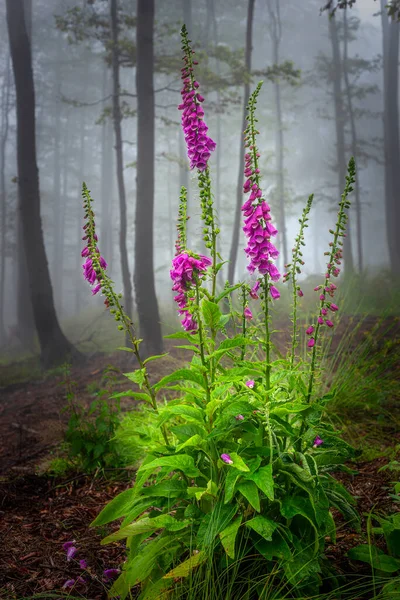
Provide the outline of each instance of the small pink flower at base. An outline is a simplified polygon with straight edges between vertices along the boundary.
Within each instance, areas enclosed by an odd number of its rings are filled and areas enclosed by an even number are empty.
[[[233,464],[233,462],[229,454],[223,453],[225,454],[221,454],[221,460],[227,464]]]
[[[320,438],[321,437],[317,435],[313,443],[313,448],[316,448],[322,445],[325,442]]]
[[[255,381],[253,380],[247,380],[245,384],[248,388],[253,389],[255,384]]]
[[[272,299],[279,299],[280,297],[280,293],[278,289],[274,286],[272,286],[274,285],[270,286],[270,292]]]
[[[71,540],[73,541],[68,541],[63,544],[63,546],[62,546],[64,551],[67,551],[70,547],[74,546],[75,540]]]
[[[303,297],[304,295],[303,291],[300,289],[297,291],[297,295],[300,297]]]
[[[105,569],[103,573],[104,578],[106,581],[110,581],[116,577],[117,577],[120,572],[120,570],[115,568],[111,568],[109,569]]]
[[[309,347],[307,348],[311,348],[314,347],[315,343],[315,339],[312,337],[311,337],[308,342],[307,346]]]
[[[240,421],[244,420],[244,416],[240,414],[236,416],[235,415],[235,419],[239,421]]]
[[[251,310],[247,307],[245,307],[244,312],[244,316],[246,320],[251,320],[253,317]]]
[[[88,566],[86,561],[85,559],[81,559],[79,562],[79,565],[81,569],[87,569]]]
[[[330,303],[329,308],[330,310],[334,312],[338,311],[338,306],[335,304],[334,303]]]
[[[73,546],[70,546],[67,550],[67,561],[69,561],[74,558],[77,552],[77,548]]]
[[[313,326],[309,326],[306,331],[307,336],[308,335],[312,335],[313,331],[314,333],[314,328]]]
[[[334,325],[334,324],[331,320],[327,319],[326,318],[325,322],[328,327],[333,327]]]
[[[260,287],[260,281],[257,280],[253,287],[251,289],[249,293],[252,298],[256,300],[259,298],[259,297],[257,293]]]

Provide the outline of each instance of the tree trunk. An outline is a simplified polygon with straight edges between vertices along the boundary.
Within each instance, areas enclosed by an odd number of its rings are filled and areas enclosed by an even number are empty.
[[[341,194],[345,185],[345,179],[347,172],[345,146],[345,119],[342,102],[342,88],[341,84],[342,78],[342,70],[337,25],[334,16],[329,19],[329,30],[331,42],[333,58],[333,81],[334,103],[335,118],[336,140],[336,151],[338,167],[338,183],[339,193]],[[344,253],[344,265],[346,277],[354,273],[354,265],[352,253],[351,236],[351,225],[350,220],[347,223],[347,229],[343,247]]]
[[[343,10],[344,28],[343,67],[343,74],[347,104],[349,116],[351,135],[351,154],[357,162],[357,133],[349,78],[348,67],[348,32],[347,7]],[[357,246],[358,264],[359,272],[362,273],[363,269],[362,229],[362,221],[361,206],[360,191],[359,174],[358,172],[357,183],[355,186],[355,205],[357,229]]]
[[[127,218],[126,195],[123,168],[123,154],[121,124],[122,117],[120,107],[119,55],[118,38],[118,13],[117,0],[111,0],[110,10],[111,22],[112,44],[112,62],[113,84],[113,118],[115,138],[116,163],[120,210],[120,236],[119,240],[121,268],[124,292],[124,298],[123,302],[125,311],[130,317],[132,314],[133,305],[132,298],[132,288],[130,276],[127,248]]]
[[[281,87],[279,81],[274,82],[275,106],[276,132],[275,153],[276,151],[276,176],[278,204],[278,224],[279,234],[282,241],[282,246],[283,264],[289,263],[286,226],[285,201],[284,178],[284,147],[281,96]],[[281,26],[279,0],[275,0],[276,5],[275,10],[272,6],[272,0],[267,0],[267,6],[270,19],[270,29],[272,42],[273,58],[273,65],[279,65],[279,53],[281,37]]]
[[[7,206],[6,197],[5,170],[6,148],[8,139],[9,125],[10,96],[11,80],[10,56],[8,56],[6,60],[6,72],[3,81],[1,100],[1,118],[0,141],[0,192],[1,228],[0,263],[0,345],[4,342],[6,338],[4,309],[5,305],[6,247],[7,225]]]
[[[101,248],[102,254],[105,258],[108,264],[108,270],[110,274],[112,269],[111,260],[112,232],[112,219],[113,193],[113,156],[111,139],[113,135],[112,126],[112,121],[108,118],[102,123],[101,134],[101,228],[100,232]],[[107,65],[105,63],[103,69],[103,97],[108,96],[110,90],[109,79],[109,73]],[[102,108],[106,109],[106,100]]]
[[[159,353],[163,347],[159,313],[155,289],[153,249],[154,191],[155,131],[155,107],[153,81],[154,63],[154,0],[137,0],[137,35],[136,40],[137,58],[136,79],[137,101],[137,192],[135,230],[135,264],[134,281],[138,314],[141,336],[145,341],[146,352]]]
[[[244,157],[245,151],[243,133],[246,127],[247,104],[249,100],[250,90],[249,74],[251,69],[252,39],[253,17],[255,0],[248,0],[246,39],[245,61],[246,77],[246,81],[244,85],[244,97],[242,125],[240,135],[240,146],[239,163],[234,221],[229,259],[228,274],[228,279],[231,284],[233,283],[235,274],[241,217],[241,207],[243,203],[244,164]]]
[[[63,276],[61,263],[63,251],[61,236],[62,221],[61,208],[61,161],[60,157],[61,149],[61,114],[62,110],[61,95],[61,87],[62,75],[60,62],[61,60],[61,45],[57,43],[56,62],[54,104],[53,133],[54,131],[53,146],[53,192],[52,196],[53,218],[53,254],[51,263],[51,270],[54,293],[54,302],[59,315],[59,311],[62,297],[62,280]]]
[[[398,85],[399,24],[392,20],[390,22],[385,11],[385,1],[381,0],[383,40],[383,81],[384,103],[384,143],[385,165],[385,202],[387,239],[389,252],[390,268],[393,275],[400,276],[400,241],[398,231],[398,224],[400,220],[400,159],[399,134]]]
[[[79,355],[62,333],[57,318],[54,306],[52,289],[44,243],[40,211],[39,177],[36,156],[35,121],[35,98],[30,45],[24,19],[23,0],[6,0],[7,22],[16,92],[17,130],[17,154],[18,178],[23,236],[28,269],[28,279],[25,283],[25,294],[29,287],[35,323],[39,338],[43,367],[48,368],[63,363],[69,358],[77,358]]]

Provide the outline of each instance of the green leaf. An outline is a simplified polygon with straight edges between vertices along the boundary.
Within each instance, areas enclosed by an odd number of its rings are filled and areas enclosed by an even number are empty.
[[[145,365],[149,362],[162,358],[168,355],[170,353],[166,352],[158,355],[154,355],[149,357],[144,360],[143,359],[143,364]]]
[[[231,501],[233,497],[235,489],[235,485],[237,481],[241,474],[240,472],[235,469],[231,469],[227,471],[225,482],[225,495],[224,502],[225,504]]]
[[[180,522],[175,520],[172,516],[165,514],[153,518],[145,517],[117,531],[103,539],[100,543],[103,545],[129,537],[149,532],[149,533],[169,526],[171,527]],[[186,521],[183,526],[186,527],[191,521]]]
[[[272,541],[272,535],[279,524],[266,517],[260,515],[244,523],[246,526],[252,529],[256,532],[267,541]]]
[[[204,298],[201,304],[201,309],[204,320],[206,325],[215,331],[218,327],[221,315],[221,312],[217,304],[205,298]]]
[[[242,283],[238,283],[225,289],[224,290],[216,299],[216,303],[218,303],[224,298],[230,294],[234,291],[242,286]]]
[[[169,375],[161,379],[158,383],[154,385],[154,389],[157,391],[164,387],[169,383],[182,380],[186,381],[190,381],[195,383],[204,388],[205,388],[205,380],[201,374],[191,369],[183,368],[177,370]]]
[[[142,496],[151,497],[165,497],[169,498],[184,497],[186,493],[187,484],[181,480],[171,479],[173,480],[166,480],[154,485],[143,488],[141,492]]]
[[[368,563],[375,569],[389,573],[394,573],[400,569],[400,560],[387,555],[381,550],[374,546],[366,544],[363,544],[349,550],[347,554],[350,559],[362,561]]]
[[[183,442],[187,440],[194,435],[198,434],[198,435],[202,436],[206,433],[204,428],[197,425],[193,423],[188,424],[171,427],[171,432],[177,437],[179,441]]]
[[[232,464],[228,466],[236,469],[243,472],[249,472],[250,470],[243,460],[237,453],[234,452],[229,454],[232,461]]]
[[[258,512],[260,512],[260,502],[258,488],[256,484],[252,481],[248,480],[249,481],[244,481],[238,485],[238,489],[242,495],[246,498],[252,507]]]
[[[131,348],[123,346],[119,347],[117,347],[117,350],[125,351],[127,352],[134,353],[134,350]]]
[[[182,331],[171,334],[165,335],[164,338],[167,339],[186,339],[194,342],[195,343],[199,343],[199,338],[198,334],[194,334],[183,331]]]
[[[146,393],[142,392],[136,392],[131,390],[127,390],[127,391],[114,394],[110,397],[110,399],[114,399],[126,397],[130,397],[135,399],[144,401],[152,405],[152,399],[150,395]]]
[[[128,378],[131,381],[135,383],[141,388],[145,380],[146,369],[144,368],[142,369],[137,369],[136,371],[128,373],[124,373],[124,376]]]
[[[203,439],[200,435],[196,434],[178,446],[176,448],[176,452],[179,452],[186,447],[202,447],[204,443]]]
[[[275,406],[269,411],[271,415],[275,414],[281,416],[291,414],[295,414],[303,411],[309,408],[309,404],[304,404],[293,402],[286,403],[282,403]]]
[[[192,457],[188,455],[172,455],[158,458],[144,465],[142,464],[138,471],[139,474],[145,471],[153,470],[159,467],[165,467],[169,469],[169,471],[180,470],[188,477],[199,477],[200,472],[195,465]]]
[[[199,546],[205,549],[210,549],[216,536],[224,530],[232,520],[238,509],[237,505],[224,505],[220,502],[215,504],[212,512],[205,515],[202,520],[199,527],[197,537],[197,542]]]
[[[229,524],[219,535],[222,545],[224,548],[226,553],[230,558],[235,559],[235,542],[239,528],[241,524],[242,520],[242,515],[241,515]]]
[[[274,483],[272,469],[272,464],[269,464],[259,468],[256,472],[252,474],[247,476],[246,479],[253,481],[262,492],[266,495],[269,500],[274,501]]]
[[[143,547],[132,562],[127,566],[125,574],[125,583],[128,587],[128,590],[136,584],[140,583],[146,579],[154,568],[159,558],[163,553],[174,554],[180,547],[179,542],[179,538],[176,534],[172,535],[162,535],[151,541]],[[114,585],[117,590],[116,581],[111,590],[114,591]]]
[[[160,417],[159,424],[162,424],[170,418],[174,416],[184,417],[190,421],[196,421],[202,424],[204,423],[204,415],[202,410],[196,407],[189,405],[180,404],[174,406],[169,405],[159,413]]]
[[[207,555],[204,551],[200,551],[193,555],[188,559],[182,563],[165,575],[164,575],[163,579],[172,578],[184,578],[188,576],[194,568],[205,562],[207,559]]]
[[[119,494],[108,503],[90,525],[92,527],[106,524],[123,516],[127,515],[132,506],[136,492],[135,488],[131,488]]]

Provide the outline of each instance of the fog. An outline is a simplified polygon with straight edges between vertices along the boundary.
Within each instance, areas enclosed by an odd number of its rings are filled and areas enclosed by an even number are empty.
[[[350,10],[337,10],[334,20],[341,62],[333,61],[332,35],[327,12],[319,12],[323,3],[318,0],[280,0],[278,15],[275,0],[255,0],[253,20],[250,93],[260,80],[264,81],[258,104],[260,166],[263,186],[274,217],[279,222],[280,198],[283,194],[289,252],[298,228],[298,219],[309,194],[315,194],[302,277],[322,272],[328,234],[345,181],[339,182],[340,168],[337,150],[337,131],[341,129],[344,140],[344,164],[355,151],[359,197],[359,219],[352,196],[350,244],[354,273],[362,272],[398,271],[396,248],[389,254],[388,221],[397,222],[385,184],[388,166],[383,114],[391,108],[385,102],[382,25],[379,1],[359,0]],[[104,298],[92,297],[82,274],[81,259],[83,215],[81,188],[85,180],[94,200],[99,247],[117,290],[123,292],[120,250],[120,212],[113,117],[109,2],[102,0],[33,0],[31,19],[25,10],[26,30],[30,32],[36,105],[36,141],[40,188],[40,213],[56,311],[60,324],[89,309],[102,310]],[[236,202],[238,171],[243,148],[241,138],[246,34],[248,3],[237,0],[156,0],[155,7],[154,53],[155,126],[154,237],[154,274],[159,307],[162,314],[174,312],[169,271],[175,251],[176,222],[181,184],[189,183],[189,239],[191,250],[203,250],[196,172],[189,172],[180,121],[180,90],[181,46],[179,32],[185,18],[191,17],[186,24],[200,63],[197,71],[209,133],[218,144],[210,160],[214,199],[221,231],[220,252],[224,259],[229,258]],[[24,238],[18,231],[19,218],[15,86],[7,31],[6,2],[0,3],[0,156],[4,189],[1,196],[1,342],[4,348],[13,341],[13,329],[24,327],[20,314],[27,315],[30,299],[30,281],[21,281],[21,253]],[[127,212],[127,250],[129,277],[133,281],[135,266],[135,236],[140,223],[134,223],[137,197],[136,1],[122,0],[118,3],[119,41],[118,49],[123,162]],[[279,65],[291,62],[286,71],[300,71],[296,77],[283,73],[273,82],[266,72],[274,66],[273,25],[268,5],[280,19]],[[278,167],[276,100],[277,81],[279,87],[283,145],[281,172]],[[235,280],[247,277],[244,235],[240,230]],[[340,83],[341,118],[335,110],[334,80]],[[397,119],[389,126],[398,128],[398,97],[396,92]],[[279,173],[283,176],[283,190],[279,190]],[[348,77],[349,97],[346,93],[345,70]],[[225,265],[222,279],[229,275]],[[283,271],[283,257],[277,262]]]

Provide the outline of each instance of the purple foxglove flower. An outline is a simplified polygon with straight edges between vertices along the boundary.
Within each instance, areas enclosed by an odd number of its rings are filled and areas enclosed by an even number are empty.
[[[173,284],[172,289],[178,293],[174,298],[179,307],[179,314],[183,316],[182,325],[186,331],[193,331],[197,330],[197,323],[193,315],[191,315],[187,307],[188,294],[195,284],[195,278],[199,278],[203,276],[208,268],[211,264],[211,260],[207,257],[202,255],[192,255],[187,252],[182,252],[173,258],[170,274]]]
[[[77,552],[77,548],[73,546],[70,546],[67,550],[67,561],[69,561],[74,558]]]
[[[74,546],[75,540],[71,540],[73,541],[68,541],[63,544],[63,546],[62,546],[64,551],[67,551],[70,547]]]
[[[103,573],[104,579],[108,581],[109,581],[117,577],[120,572],[120,570],[115,568],[111,568],[109,569],[105,569]]]
[[[240,421],[244,420],[244,416],[240,414],[239,413],[236,417],[235,415],[235,419],[239,421]]]
[[[260,281],[257,280],[254,285],[251,289],[250,291],[250,295],[253,299],[257,300],[259,297],[257,293],[260,287]]]
[[[325,295],[323,294],[322,293],[319,297],[319,298],[321,301],[325,300]]]
[[[315,344],[315,340],[312,336],[308,341],[308,345],[307,343],[308,348],[312,348]]]
[[[303,297],[304,295],[303,291],[300,289],[297,291],[297,295],[300,297]]]
[[[322,445],[325,442],[320,438],[321,437],[317,435],[313,443],[313,448],[316,448]]]
[[[81,569],[87,569],[88,566],[86,561],[85,559],[81,559],[79,562],[79,565]]]
[[[334,303],[330,303],[329,308],[330,310],[334,312],[338,311],[338,306],[335,304]]]
[[[322,315],[326,316],[328,314],[328,310],[326,308],[322,308],[321,311]]]
[[[247,380],[245,384],[248,388],[253,389],[255,384],[255,381],[253,380]]]
[[[309,326],[306,331],[307,336],[308,335],[312,335],[314,331],[314,327],[313,326]]]
[[[279,299],[280,297],[280,293],[278,289],[274,286],[272,286],[274,285],[270,286],[270,291],[269,289],[272,298],[275,299]]]
[[[94,287],[92,289],[92,295],[96,295],[101,289],[101,284],[99,283]]]
[[[325,322],[328,327],[333,327],[334,325],[334,324],[331,320],[327,319],[326,318]]]
[[[251,310],[247,307],[245,307],[244,311],[244,315],[245,319],[250,320],[254,317],[253,316]]]
[[[63,586],[62,585],[63,589],[71,588],[75,585],[75,581],[74,579],[70,579],[66,581],[65,582]]]
[[[222,456],[221,457],[222,461],[226,463],[227,464],[233,464],[233,462],[229,454],[224,453],[220,455]]]
[[[324,319],[320,316],[318,316],[318,320],[317,318],[319,324],[322,325],[324,324]]]

